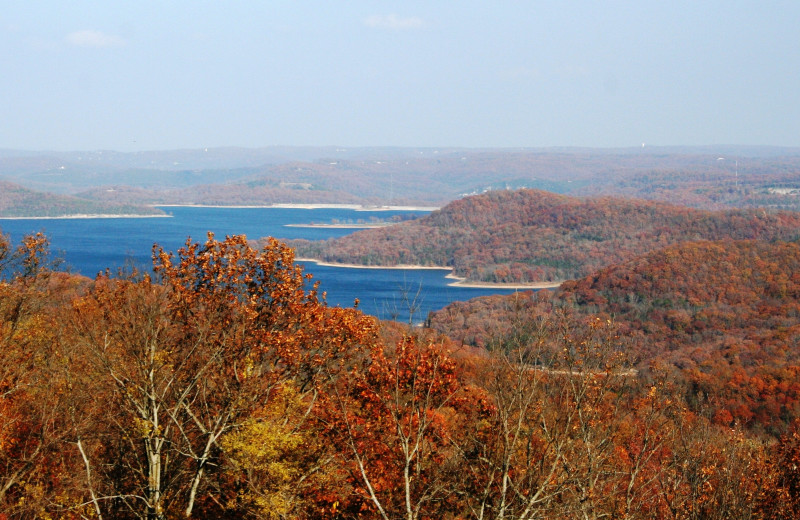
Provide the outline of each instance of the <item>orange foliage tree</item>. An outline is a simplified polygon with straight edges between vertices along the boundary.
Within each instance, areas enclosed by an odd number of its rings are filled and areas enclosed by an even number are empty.
[[[220,514],[230,500],[221,484],[224,453],[220,444],[222,437],[241,428],[290,383],[298,390],[307,406],[312,406],[319,374],[336,371],[337,361],[373,338],[374,321],[353,310],[327,309],[299,266],[294,264],[292,251],[276,241],[259,251],[249,247],[243,235],[216,241],[211,234],[203,245],[189,242],[174,256],[157,248],[154,253],[158,284],[148,276],[131,279],[98,278],[93,291],[75,304],[74,336],[94,365],[93,386],[106,409],[107,423],[93,433],[85,451],[87,474],[95,475],[96,483],[89,480],[88,496],[98,515],[107,512],[115,517],[163,518],[180,513],[185,516]]]
[[[457,417],[470,400],[470,392],[459,380],[456,364],[443,346],[406,336],[393,349],[377,346],[344,376],[329,395],[328,415],[324,418],[328,428],[326,433],[335,444],[338,458],[348,471],[353,494],[341,507],[345,515],[357,515],[359,511],[371,511],[371,515],[388,520],[396,518],[408,519],[443,517],[455,498],[452,477],[459,472],[460,453],[455,445]]]

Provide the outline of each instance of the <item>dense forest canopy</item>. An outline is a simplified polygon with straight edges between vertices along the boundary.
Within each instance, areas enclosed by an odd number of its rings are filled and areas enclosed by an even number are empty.
[[[455,303],[431,315],[430,325],[455,340],[470,345],[489,347],[498,335],[508,334],[521,316],[540,313],[547,309],[568,306],[583,315],[597,315],[614,321],[630,355],[638,368],[671,367],[675,380],[684,383],[687,399],[713,416],[715,421],[726,426],[734,424],[780,432],[800,417],[800,247],[799,243],[725,240],[680,243],[604,269],[581,279],[566,282],[553,292],[496,296]]]
[[[755,239],[766,240],[796,240],[800,235],[800,213],[757,210],[704,211],[655,202],[606,197],[584,199],[534,190],[503,191],[491,192],[458,200],[424,218],[383,229],[366,230],[344,237],[321,242],[292,241],[300,256],[332,262],[390,266],[404,264],[453,267],[455,274],[469,280],[506,283],[558,281],[586,276],[598,269],[671,244],[687,240]]]
[[[154,274],[102,275],[92,280],[50,270],[45,236],[33,234],[16,246],[0,237],[0,461],[0,518],[341,518],[423,519],[444,518],[752,518],[791,519],[800,514],[800,436],[797,412],[798,247],[795,243],[752,241],[692,242],[667,248],[565,285],[563,291],[464,304],[492,309],[498,328],[484,328],[484,349],[470,348],[465,332],[476,317],[465,307],[447,309],[430,322],[456,340],[430,331],[380,323],[354,309],[329,308],[288,247],[272,239],[256,251],[241,236],[188,244],[175,254],[154,248]],[[645,358],[665,362],[645,366]]]

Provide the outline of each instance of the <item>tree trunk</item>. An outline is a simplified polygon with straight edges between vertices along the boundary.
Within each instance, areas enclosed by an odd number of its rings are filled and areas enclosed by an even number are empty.
[[[164,516],[161,502],[162,498],[161,493],[161,447],[163,443],[163,439],[155,438],[145,439],[146,450],[148,462],[147,519],[150,520],[163,520]]]

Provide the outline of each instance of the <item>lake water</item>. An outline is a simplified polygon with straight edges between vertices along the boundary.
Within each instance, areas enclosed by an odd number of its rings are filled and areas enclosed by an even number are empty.
[[[0,229],[17,243],[23,234],[42,231],[49,237],[53,253],[64,260],[66,269],[92,277],[109,267],[113,270],[129,263],[145,269],[150,269],[152,246],[157,243],[166,250],[175,251],[190,237],[197,242],[205,241],[207,231],[213,231],[219,240],[226,235],[243,234],[252,239],[268,236],[279,238],[302,238],[314,240],[343,236],[355,230],[349,229],[286,227],[290,224],[330,223],[335,219],[346,221],[368,220],[372,217],[386,219],[395,214],[426,213],[406,211],[360,211],[336,208],[312,209],[278,208],[225,208],[165,207],[165,211],[172,214],[172,218],[38,219],[0,220]],[[378,318],[422,322],[430,311],[440,309],[453,301],[464,300],[483,295],[515,292],[507,290],[450,287],[444,270],[355,269],[331,267],[308,263],[304,266],[320,283],[320,291],[326,291],[329,305],[351,306],[357,297],[360,301],[359,309]]]

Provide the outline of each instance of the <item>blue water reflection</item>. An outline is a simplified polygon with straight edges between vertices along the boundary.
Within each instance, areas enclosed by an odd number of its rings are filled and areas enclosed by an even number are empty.
[[[386,219],[395,214],[407,214],[411,211],[360,211],[336,208],[312,209],[280,208],[234,208],[166,207],[172,218],[40,219],[0,220],[0,229],[16,242],[26,233],[42,231],[49,237],[54,252],[63,259],[68,270],[90,276],[109,268],[113,271],[126,265],[134,265],[141,269],[150,269],[152,246],[157,243],[166,250],[176,251],[190,237],[195,241],[204,241],[207,231],[212,231],[219,239],[226,235],[243,234],[252,239],[266,236],[315,240],[341,236],[352,233],[353,229],[286,227],[290,224],[324,223],[368,220],[372,217]],[[482,295],[514,292],[506,290],[451,287],[444,270],[351,269],[306,263],[305,267],[320,283],[320,290],[326,292],[328,304],[350,307],[357,298],[364,312],[386,319],[420,322],[424,319],[429,311],[439,309],[456,300],[464,300]]]

